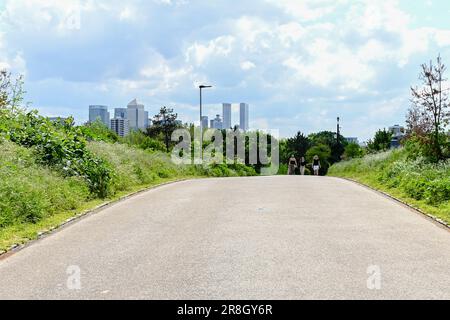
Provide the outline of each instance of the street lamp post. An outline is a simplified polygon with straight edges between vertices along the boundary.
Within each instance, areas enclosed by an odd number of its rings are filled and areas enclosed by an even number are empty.
[[[338,117],[337,120],[337,144],[339,147],[340,143],[340,117]]]
[[[203,158],[203,125],[202,120],[203,122],[202,109],[202,89],[212,88],[211,87],[213,86],[205,85],[201,85],[199,86],[200,92],[200,140],[201,156],[202,160]]]

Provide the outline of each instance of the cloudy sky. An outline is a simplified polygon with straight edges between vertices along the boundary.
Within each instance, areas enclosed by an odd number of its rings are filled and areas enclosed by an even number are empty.
[[[198,110],[198,83],[212,84],[215,88],[204,94],[208,116],[215,116],[222,102],[250,103],[251,127],[266,129],[280,129],[282,136],[288,136],[300,130],[306,133],[322,130],[334,130],[336,116],[342,117],[343,135],[359,137],[362,141],[371,137],[376,129],[403,122],[409,99],[409,86],[416,83],[420,64],[440,54],[450,64],[450,2],[446,0],[384,0],[127,0],[0,0],[0,67],[26,75],[27,100],[45,115],[54,116],[74,115],[78,122],[88,119],[88,104],[104,104],[112,107],[123,107],[134,97],[143,102],[152,115],[161,105],[173,106],[184,121],[196,121]]]

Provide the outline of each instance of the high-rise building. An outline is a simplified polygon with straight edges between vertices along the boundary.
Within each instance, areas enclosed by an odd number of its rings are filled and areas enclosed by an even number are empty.
[[[90,105],[89,108],[89,122],[92,123],[98,120],[99,120],[108,127],[110,127],[110,115],[108,111],[108,107],[107,106],[97,105]]]
[[[115,119],[111,119],[111,130],[121,137],[128,135],[129,131],[129,120],[124,118],[113,118]]]
[[[222,113],[223,121],[223,129],[231,129],[231,123],[232,109],[232,105],[228,103],[223,103]]]
[[[143,104],[139,104],[136,99],[134,99],[128,104],[127,109],[127,117],[129,121],[129,129],[132,130],[138,130],[142,129],[142,130],[146,129],[146,125],[148,125],[148,112],[146,113],[144,109],[144,105]]]
[[[204,130],[208,129],[208,116],[202,116],[202,122],[201,120],[202,129]]]
[[[244,131],[248,131],[249,129],[249,105],[246,103],[241,103],[240,106],[240,126],[239,124],[240,129]]]
[[[391,127],[389,127],[389,131],[392,135],[391,144],[391,148],[398,148],[401,146],[401,142],[402,140],[405,136],[405,128],[399,125],[395,125]]]
[[[212,124],[211,128],[214,129],[222,130],[223,128],[223,123],[221,118],[220,115],[216,115],[216,118],[212,120]]]
[[[115,108],[114,117],[114,118],[118,118],[127,119],[127,108]]]
[[[149,127],[150,126],[149,117],[149,113],[150,112],[146,111],[144,113],[145,120],[144,121],[144,125],[145,129]]]
[[[345,139],[348,143],[355,144],[359,144],[359,141],[357,137],[346,137]]]

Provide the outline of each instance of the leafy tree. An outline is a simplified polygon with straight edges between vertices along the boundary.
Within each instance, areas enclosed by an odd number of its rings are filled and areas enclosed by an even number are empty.
[[[307,151],[306,155],[306,159],[309,164],[310,167],[312,163],[314,156],[318,156],[320,160],[321,165],[320,174],[322,175],[326,175],[330,166],[330,164],[329,160],[331,157],[331,151],[330,147],[324,144],[319,144],[317,145],[312,147]]]
[[[392,133],[385,129],[381,130],[378,130],[375,135],[373,140],[369,140],[368,143],[367,147],[370,152],[375,152],[384,151],[390,149],[391,145],[392,137]]]
[[[121,142],[128,144],[130,146],[134,146],[144,150],[161,151],[165,151],[166,149],[165,145],[160,141],[153,139],[146,135],[141,131],[133,131],[128,134],[128,135],[121,139]]]
[[[431,60],[429,64],[422,64],[422,69],[419,78],[422,82],[421,87],[411,87],[412,100],[413,105],[407,116],[407,122],[409,131],[413,132],[420,137],[422,137],[422,141],[425,145],[429,141],[432,147],[432,152],[431,156],[432,160],[438,161],[444,159],[443,146],[445,142],[444,136],[445,132],[445,127],[450,123],[450,103],[447,89],[443,88],[447,80],[444,75],[447,69],[439,55],[435,64]]]
[[[280,139],[279,142],[280,161],[281,164],[286,164],[291,156],[292,154],[288,147],[287,139]]]
[[[289,153],[289,157],[293,154],[296,158],[300,158],[306,155],[307,150],[311,147],[311,142],[309,138],[304,135],[300,132],[296,132],[298,133],[292,138],[287,139],[286,143],[287,153]]]
[[[170,139],[172,132],[178,128],[177,122],[178,114],[174,113],[173,109],[163,106],[158,114],[154,116],[151,127],[147,128],[147,135],[152,138],[158,138],[158,136],[162,134],[166,148],[166,151],[169,152],[170,150],[170,143],[171,143]]]
[[[331,153],[329,158],[326,160],[329,160],[331,164],[341,161],[342,156],[344,153],[345,147],[348,143],[342,135],[339,136],[339,144],[337,140],[336,133],[328,131],[323,131],[318,133],[312,134],[308,137],[311,141],[312,145],[327,145],[330,149]]]
[[[92,122],[80,127],[81,130],[84,136],[90,141],[94,140],[95,141],[101,141],[114,143],[118,141],[119,139],[118,135],[113,131],[108,128],[101,120],[98,119]]]
[[[16,108],[22,100],[24,92],[23,87],[23,76],[19,76],[15,79],[12,79],[12,74],[3,69],[0,73],[0,109],[4,109],[4,108],[8,107],[12,109]]]
[[[363,155],[363,151],[361,147],[356,143],[349,143],[345,148],[344,157],[347,159],[359,158]]]

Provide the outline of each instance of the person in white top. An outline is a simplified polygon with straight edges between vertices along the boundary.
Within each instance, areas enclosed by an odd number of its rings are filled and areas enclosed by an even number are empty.
[[[319,173],[321,166],[319,157],[316,154],[313,159],[313,166],[314,174],[315,176],[319,176]]]

